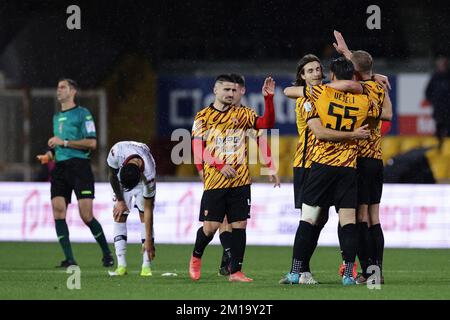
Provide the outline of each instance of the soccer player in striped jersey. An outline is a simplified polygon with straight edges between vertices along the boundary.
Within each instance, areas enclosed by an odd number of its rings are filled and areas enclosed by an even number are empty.
[[[307,123],[308,110],[311,108],[311,103],[306,97],[300,97],[299,86],[312,86],[322,84],[323,74],[323,69],[321,64],[319,58],[312,54],[308,54],[300,59],[297,68],[295,87],[288,87],[284,91],[287,96],[292,98],[296,98],[296,119],[299,138],[295,155],[294,156],[294,197],[295,207],[301,210],[303,199],[303,188],[310,171],[312,154],[316,139],[325,140],[364,139],[368,137],[369,131],[366,126],[358,128],[353,132],[343,132],[325,128],[322,125],[319,118],[313,118]],[[291,271],[280,280],[280,284],[313,284],[317,283],[313,278],[310,270],[309,261],[317,245],[317,242],[321,231],[328,219],[328,207],[323,207],[317,221],[309,221],[313,226],[313,239],[310,244],[309,250],[301,250],[301,242],[300,223],[295,236],[292,259]],[[333,86],[346,85],[345,81],[342,83],[334,82]],[[304,265],[300,266],[297,261],[302,261]],[[344,90],[350,88],[344,87],[339,87]],[[301,254],[307,254],[303,258]]]
[[[384,246],[384,238],[379,217],[379,206],[382,194],[383,180],[383,168],[381,144],[381,130],[382,124],[380,120],[389,121],[392,119],[392,106],[386,86],[388,83],[384,86],[374,81],[373,68],[373,60],[371,56],[368,52],[360,50],[351,52],[348,48],[342,35],[338,32],[334,31],[336,42],[334,45],[337,51],[353,62],[357,79],[363,84],[365,92],[374,103],[382,107],[381,117],[371,124],[371,134],[369,139],[359,142],[358,158],[357,162],[358,184],[358,200],[357,217],[358,243],[357,254],[361,265],[362,273],[358,276],[356,280],[358,284],[365,284],[369,275],[367,271],[368,266],[375,265],[379,267],[381,275]],[[379,283],[385,282],[382,275]],[[340,229],[338,234],[341,234]]]
[[[258,117],[253,109],[245,107],[237,107],[233,105],[238,87],[230,75],[221,75],[216,78],[214,87],[215,101],[209,106],[198,112],[195,118],[192,131],[192,141],[195,165],[203,164],[204,176],[204,190],[201,207],[205,217],[203,225],[197,232],[196,240],[189,266],[189,273],[192,280],[199,280],[201,275],[201,258],[206,247],[213,238],[215,233],[226,216],[228,221],[232,226],[232,244],[231,248],[230,281],[251,282],[251,278],[246,277],[241,271],[246,245],[246,228],[247,220],[250,216],[250,179],[246,156],[247,156],[246,138],[248,129],[258,129],[273,128],[275,120],[273,98],[275,86],[275,81],[271,77],[266,78],[262,89],[266,107],[263,117]]]
[[[357,195],[356,162],[358,147],[356,140],[332,141],[326,141],[318,140],[312,158],[312,164],[308,179],[305,185],[300,230],[303,253],[309,249],[313,234],[313,225],[307,219],[315,221],[320,213],[320,208],[334,205],[339,215],[339,219],[342,230],[343,251],[346,267],[342,281],[343,285],[352,285],[356,283],[352,273],[356,255],[355,222],[355,211],[357,204]],[[329,86],[320,85],[309,87],[303,87],[304,95],[313,103],[309,112],[308,120],[319,116],[323,125],[328,128],[340,131],[351,131],[361,126],[368,117],[379,118],[381,110],[371,102],[367,96],[362,94],[352,94],[337,90]],[[342,58],[331,61],[331,81],[342,80],[352,80],[354,69],[352,62]],[[362,85],[355,82],[362,92]],[[305,261],[298,261],[301,268]]]
[[[227,223],[226,216],[224,220],[220,225],[219,230],[219,236],[221,244],[223,248],[223,252],[218,274],[220,275],[227,276],[230,274],[231,251],[232,241],[232,229],[231,224]],[[270,181],[275,181],[274,187],[280,186],[280,180],[271,158],[271,151],[266,139],[266,138],[261,135],[261,130],[255,130],[250,133],[248,137],[256,140],[261,155],[263,158],[263,164],[271,170]],[[229,74],[237,85],[237,89],[233,103],[234,106],[240,107],[242,106],[241,101],[242,97],[245,93],[246,89],[245,84],[245,79],[242,75],[236,74]],[[197,167],[200,178],[203,182],[203,165],[198,165]],[[200,218],[199,220],[203,222],[205,220],[204,211],[201,207],[200,214]]]

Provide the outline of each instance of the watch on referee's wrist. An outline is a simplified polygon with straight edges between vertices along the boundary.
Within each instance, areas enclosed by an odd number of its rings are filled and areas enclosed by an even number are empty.
[[[68,147],[68,143],[69,141],[68,140],[64,140],[64,144],[63,144],[66,149]]]

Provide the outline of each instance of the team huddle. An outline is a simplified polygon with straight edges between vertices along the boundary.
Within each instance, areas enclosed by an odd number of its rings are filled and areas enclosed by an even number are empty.
[[[383,181],[383,166],[381,158],[381,131],[382,121],[391,121],[392,107],[387,91],[388,82],[386,78],[372,73],[373,59],[366,51],[349,51],[341,34],[335,31],[337,41],[336,50],[345,56],[332,61],[330,69],[330,83],[322,84],[324,77],[321,61],[312,54],[304,56],[299,62],[295,86],[286,88],[284,92],[288,97],[296,99],[296,110],[299,139],[294,159],[294,183],[295,205],[302,213],[294,242],[291,270],[280,280],[280,284],[317,284],[311,273],[309,263],[316,247],[322,229],[328,219],[328,208],[334,205],[339,215],[338,233],[343,262],[339,269],[343,285],[350,285],[367,283],[369,266],[376,265],[381,273],[384,242],[378,213]],[[214,89],[215,101],[196,115],[192,131],[194,158],[205,187],[201,203],[200,216],[203,226],[199,228],[189,266],[190,277],[195,281],[201,278],[201,260],[204,250],[226,217],[226,224],[231,224],[231,231],[221,231],[220,238],[224,251],[219,274],[228,275],[230,281],[252,282],[242,271],[246,239],[245,229],[250,210],[250,187],[247,162],[235,160],[245,147],[245,131],[272,128],[274,122],[273,95],[275,82],[270,77],[266,79],[263,88],[266,109],[262,118],[257,117],[251,109],[241,106],[238,102],[242,93],[242,81],[236,80],[236,75],[222,75],[216,78]],[[357,254],[361,265],[361,273],[357,275],[355,261]],[[218,141],[230,141],[225,148]],[[232,132],[237,134],[236,139],[228,139]],[[270,158],[270,148],[262,148],[268,151],[265,156]],[[385,281],[381,276],[378,282]],[[230,148],[235,151],[226,153]],[[228,269],[226,265],[228,251]]]
[[[285,88],[284,95],[295,100],[296,121],[299,136],[294,159],[294,206],[301,210],[301,219],[295,236],[290,271],[280,280],[280,284],[318,284],[310,269],[310,261],[317,245],[320,233],[327,221],[329,208],[334,205],[339,216],[338,233],[343,262],[339,269],[343,285],[361,284],[374,280],[369,271],[375,267],[382,271],[384,240],[379,218],[379,205],[382,193],[383,165],[381,158],[381,130],[383,121],[390,122],[392,115],[392,106],[387,91],[390,84],[385,76],[372,74],[373,60],[369,53],[361,50],[352,52],[348,48],[341,34],[335,31],[335,49],[344,56],[331,61],[329,83],[324,83],[324,72],[320,59],[310,53],[299,60],[294,86]],[[196,281],[201,278],[202,255],[218,229],[223,250],[219,273],[234,282],[252,282],[242,271],[245,253],[247,221],[250,217],[251,197],[248,152],[249,139],[255,139],[274,187],[280,185],[270,148],[261,130],[275,128],[275,110],[274,105],[275,81],[270,77],[266,78],[262,87],[265,107],[263,116],[258,116],[252,108],[241,104],[241,99],[245,92],[245,78],[237,74],[222,74],[216,78],[214,85],[215,100],[196,114],[192,129],[192,148],[194,162],[204,186],[199,215],[202,226],[198,229],[192,254],[189,263],[189,276]],[[103,266],[108,267],[114,264],[100,225],[92,216],[92,200],[94,196],[93,174],[81,174],[83,168],[91,170],[88,162],[90,150],[95,149],[95,127],[88,111],[74,103],[76,88],[71,79],[62,79],[58,86],[58,98],[63,110],[54,117],[54,137],[49,139],[50,151],[37,157],[43,162],[56,159],[56,168],[51,181],[52,201],[58,238],[66,257],[60,266],[65,267],[76,264],[71,248],[65,216],[72,189],[76,193],[82,218],[92,231],[103,252]],[[151,262],[155,255],[153,217],[156,189],[156,167],[149,148],[144,144],[132,141],[122,141],[111,147],[107,161],[110,171],[110,183],[115,196],[114,215],[114,243],[118,266],[111,276],[127,275],[126,251],[127,245],[127,215],[134,206],[139,211],[141,220],[141,236],[143,247],[141,276],[152,276]],[[356,255],[362,271],[357,274]],[[385,279],[381,275],[376,281],[383,283]]]

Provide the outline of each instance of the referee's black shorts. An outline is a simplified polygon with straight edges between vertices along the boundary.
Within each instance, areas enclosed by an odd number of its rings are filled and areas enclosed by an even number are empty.
[[[308,205],[313,206],[326,207],[335,206],[337,212],[342,208],[352,208],[356,209],[357,205],[357,185],[356,168],[331,166],[313,162],[308,178],[304,187],[304,195],[303,202]]]
[[[310,168],[297,167],[293,167],[293,178],[294,192],[294,196],[295,208],[300,209],[301,209],[303,201],[304,195],[304,187],[310,171]]]
[[[55,168],[51,171],[51,198],[60,196],[65,198],[67,205],[71,202],[72,191],[75,191],[77,199],[89,198],[93,199],[95,195],[94,182],[94,176],[90,164],[90,160],[77,158],[73,158],[68,160],[56,162]]]
[[[226,214],[228,223],[240,221],[244,221],[250,218],[251,198],[251,194],[250,185],[246,185],[237,187],[218,189],[213,189],[204,191],[201,202],[199,217],[199,221],[208,221],[223,222],[225,216]]]
[[[380,203],[381,198],[382,194],[383,184],[383,171],[384,169],[382,160],[373,158],[358,158],[357,161],[358,200],[358,205],[363,204],[371,205]]]

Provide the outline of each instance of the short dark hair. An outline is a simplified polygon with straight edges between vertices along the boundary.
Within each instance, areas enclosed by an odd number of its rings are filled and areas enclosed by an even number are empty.
[[[305,65],[309,63],[314,61],[319,63],[322,71],[322,77],[325,78],[323,74],[323,67],[320,60],[316,55],[312,54],[307,54],[301,58],[297,65],[297,69],[296,78],[295,82],[293,82],[293,85],[298,86],[305,86],[306,84],[305,80],[300,76],[304,74],[304,69]]]
[[[232,79],[233,77],[233,82],[236,83],[242,87],[245,87],[245,80],[244,76],[239,74],[231,73],[230,75]]]
[[[124,189],[125,191],[129,191],[133,189],[139,182],[141,178],[141,171],[138,165],[137,165],[133,163],[126,163],[120,170],[120,183]]]
[[[360,73],[367,73],[372,72],[373,66],[373,59],[371,55],[367,52],[362,50],[352,52],[351,60],[353,63],[356,71]]]
[[[215,83],[220,82],[228,82],[235,83],[234,78],[229,74],[223,74],[219,75],[215,80]]]
[[[351,80],[354,74],[354,67],[352,62],[343,57],[338,57],[340,58],[335,59],[331,62],[330,69],[334,74],[338,80]]]
[[[66,81],[69,85],[72,88],[76,90],[78,90],[78,84],[75,80],[68,78],[60,78],[58,81],[58,83],[62,81]]]

